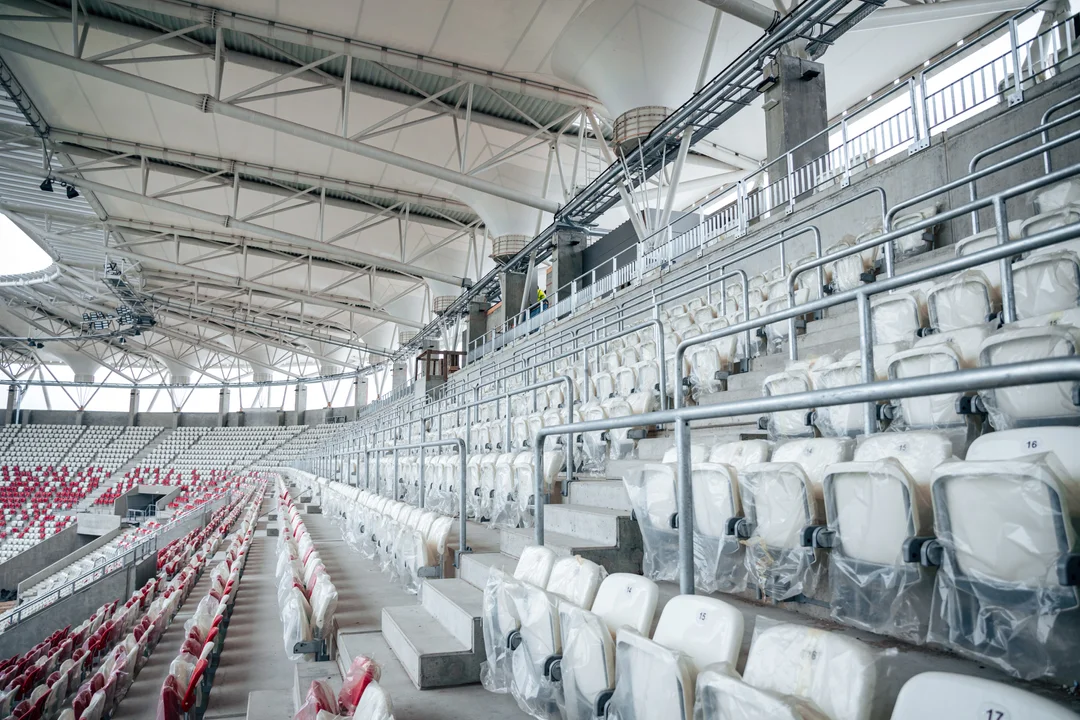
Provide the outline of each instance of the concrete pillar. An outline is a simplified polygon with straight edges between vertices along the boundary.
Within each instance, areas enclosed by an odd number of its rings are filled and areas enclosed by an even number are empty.
[[[8,386],[8,391],[6,407],[6,411],[0,425],[15,423],[15,414],[18,403],[19,389],[17,385],[12,384]]]
[[[504,272],[499,273],[499,278],[502,300],[502,309],[503,321],[509,320],[522,311],[522,300],[525,290],[527,278],[525,273],[509,272]],[[530,300],[535,299],[535,290],[534,295]]]
[[[305,412],[307,408],[307,385],[303,383],[298,383],[295,388],[295,411],[298,416]]]
[[[129,404],[127,425],[134,426],[136,423],[136,419],[139,409],[140,392],[138,388],[132,388],[129,397]]]
[[[829,149],[828,137],[824,134],[797,150],[792,149],[825,129],[828,123],[824,66],[820,63],[781,53],[765,70],[764,75],[773,79],[775,83],[765,91],[764,103],[766,126],[767,156],[770,161],[781,158],[791,151],[792,168],[797,170],[816,158],[826,154]],[[774,165],[779,177],[787,172],[787,162],[783,161]]]
[[[395,390],[406,385],[408,381],[408,366],[406,362],[398,362],[393,362],[392,369],[392,390]]]
[[[224,426],[230,407],[230,392],[228,388],[221,388],[219,392],[218,427]]]
[[[482,336],[487,332],[489,303],[485,302],[473,301],[468,306],[465,327],[465,335],[463,347],[467,350],[472,341]]]
[[[354,383],[354,405],[358,410],[368,404],[368,379],[366,375],[365,377],[357,377]]]
[[[565,228],[555,231],[554,248],[550,258],[549,284],[545,290],[551,304],[570,297],[570,283],[582,274],[584,250],[587,244],[587,233],[583,230],[572,228]]]

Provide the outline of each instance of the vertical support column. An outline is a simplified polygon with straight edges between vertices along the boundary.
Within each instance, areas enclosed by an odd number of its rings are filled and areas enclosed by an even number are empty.
[[[484,336],[487,331],[489,303],[474,301],[468,304],[467,318],[466,323],[466,337],[463,347],[468,349],[471,342]]]
[[[549,286],[547,293],[551,304],[570,298],[572,289],[571,283],[582,274],[584,250],[587,244],[587,236],[584,230],[573,228],[563,228],[556,231],[554,241],[554,248],[550,258]]]
[[[19,395],[19,389],[17,385],[11,384],[8,388],[6,410],[4,416],[0,425],[12,424],[16,422],[15,415],[16,409],[18,405]]]
[[[776,178],[769,177],[770,184],[792,173],[829,152],[828,136],[823,133],[828,123],[824,69],[823,64],[780,53],[767,67],[764,74],[773,80],[774,84],[765,91],[764,106],[765,111],[767,152],[769,160],[782,159],[773,166],[780,175]],[[789,203],[796,197],[812,190],[816,174],[826,168],[812,168],[807,177],[797,177],[787,186],[791,189]]]
[[[364,377],[357,377],[354,383],[353,393],[354,395],[354,405],[358,413],[360,409],[368,404],[368,380],[366,376]]]
[[[130,392],[127,424],[133,427],[136,423],[136,418],[139,410],[140,392],[138,388],[132,388]]]
[[[295,411],[297,424],[302,424],[304,415],[307,409],[307,394],[308,392],[307,385],[303,383],[298,383],[295,387]]]
[[[219,403],[217,423],[219,427],[225,426],[225,422],[230,406],[230,390],[227,388],[222,388],[219,392]]]
[[[503,322],[509,321],[519,315],[523,308],[522,302],[525,292],[527,277],[526,273],[504,271],[499,273],[499,279],[502,299],[501,306]]]
[[[408,381],[408,365],[404,362],[395,361],[392,365],[392,390],[396,390],[406,385]]]

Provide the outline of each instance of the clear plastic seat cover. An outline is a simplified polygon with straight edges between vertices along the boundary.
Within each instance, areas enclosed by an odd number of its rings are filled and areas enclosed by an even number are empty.
[[[985,339],[979,348],[979,364],[984,367],[1033,361],[1046,358],[1075,356],[1080,345],[1080,329],[1076,324],[1080,319],[1080,310],[1071,310],[1016,323]],[[980,391],[994,427],[1001,430],[1022,426],[1062,422],[1070,423],[1080,416],[1080,408],[1073,403],[1073,383],[1064,382],[991,389]]]
[[[838,634],[803,626],[783,624],[760,631],[753,640],[743,676],[745,684],[784,695],[792,695],[809,701],[832,720],[869,720],[876,682],[875,658],[870,649],[862,643]]]
[[[935,284],[927,291],[927,302],[929,321],[931,326],[942,332],[959,329],[986,323],[988,317],[1000,310],[1000,298],[997,288],[981,269],[968,269]]]
[[[1021,718],[1039,718],[1043,720],[1076,720],[1077,714],[1045,698],[1012,685],[972,676],[942,672],[924,672],[913,677],[900,689],[890,720],[944,720],[967,717],[1017,720]]]

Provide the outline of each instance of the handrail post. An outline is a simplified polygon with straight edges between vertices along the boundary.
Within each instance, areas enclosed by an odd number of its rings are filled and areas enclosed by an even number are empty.
[[[1014,93],[1007,98],[1007,106],[1011,107],[1023,101],[1023,96],[1022,81],[1021,77],[1022,71],[1019,55],[1016,18],[1014,16],[1008,20],[1008,33],[1010,44],[1010,52],[1014,74]]]
[[[679,549],[679,573],[680,593],[690,595],[695,593],[694,542],[694,506],[691,476],[691,434],[688,421],[680,419],[675,422],[675,446],[677,450],[678,545]]]
[[[1001,298],[1004,323],[1008,324],[1016,321],[1016,313],[1012,266],[1012,257],[1006,256],[999,259],[999,264],[1001,279]],[[993,208],[997,230],[997,244],[1002,245],[1009,243],[1009,237],[1007,212],[1004,198],[999,195],[994,198]]]
[[[864,383],[869,384],[875,381],[874,356],[872,322],[872,310],[867,291],[861,291],[857,296],[857,309],[859,317],[860,346],[862,369],[862,379]],[[867,436],[877,432],[876,402],[867,402],[864,407],[864,431]]]

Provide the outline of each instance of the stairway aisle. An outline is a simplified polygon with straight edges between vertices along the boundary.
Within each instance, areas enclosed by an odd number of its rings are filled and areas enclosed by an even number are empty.
[[[249,693],[255,691],[285,691],[287,697],[294,681],[294,666],[286,657],[283,638],[284,630],[279,616],[275,576],[277,538],[265,536],[266,515],[273,505],[272,492],[261,507],[260,524],[263,528],[256,531],[250,546],[249,555],[241,581],[204,718],[210,720],[246,717]]]

